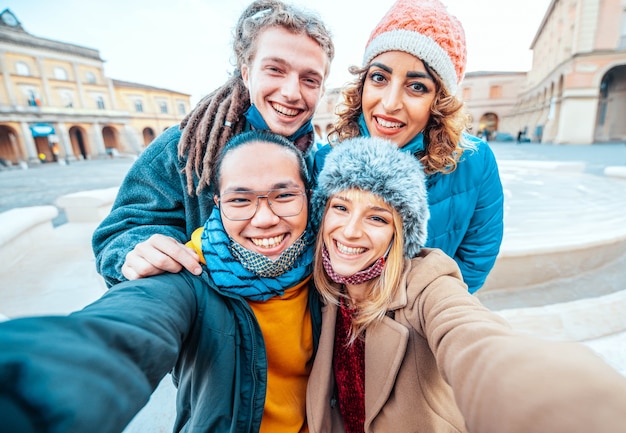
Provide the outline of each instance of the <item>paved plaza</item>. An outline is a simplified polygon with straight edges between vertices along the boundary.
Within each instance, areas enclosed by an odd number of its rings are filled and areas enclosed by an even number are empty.
[[[626,143],[588,146],[560,146],[507,143],[491,143],[498,161],[505,194],[505,236],[498,262],[484,287],[477,295],[485,305],[502,315],[519,331],[550,339],[578,341],[589,346],[620,372],[626,375],[626,178],[613,178],[603,174],[606,166],[626,167]],[[90,244],[91,235],[97,223],[66,223],[62,212],[54,220],[54,236],[33,246],[33,251],[0,271],[0,316],[15,317],[32,314],[63,314],[73,311],[98,298],[106,289],[96,270]],[[26,206],[53,205],[61,195],[80,191],[118,186],[135,158],[122,156],[118,158],[76,162],[69,165],[48,164],[27,169],[0,170],[0,212]],[[174,413],[173,386],[167,376],[154,394],[150,402],[125,431],[129,433],[171,431]]]

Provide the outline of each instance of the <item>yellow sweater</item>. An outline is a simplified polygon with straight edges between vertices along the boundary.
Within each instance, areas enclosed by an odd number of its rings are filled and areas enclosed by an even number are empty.
[[[287,289],[281,297],[276,296],[266,301],[247,301],[255,315],[261,329],[265,343],[268,362],[267,378],[267,388],[264,412],[260,429],[260,433],[286,433],[307,432],[305,399],[307,383],[311,368],[313,349],[312,327],[308,301],[308,285],[310,276],[297,286]],[[194,249],[199,255],[202,263],[206,263],[202,254],[201,239],[202,227],[192,233],[192,238],[186,245]]]

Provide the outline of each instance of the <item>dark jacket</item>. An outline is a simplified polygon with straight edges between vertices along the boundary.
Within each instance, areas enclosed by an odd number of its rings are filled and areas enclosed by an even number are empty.
[[[0,414],[9,409],[18,420],[30,420],[34,432],[120,432],[146,403],[162,378],[170,371],[178,387],[175,431],[202,432],[257,432],[262,418],[265,399],[267,365],[264,341],[254,314],[243,298],[220,292],[206,273],[200,278],[185,271],[178,274],[164,274],[117,285],[96,302],[69,316],[15,319],[0,324],[0,396],[11,396],[0,400]],[[311,283],[309,290],[309,304],[316,348],[321,324],[319,298]]]

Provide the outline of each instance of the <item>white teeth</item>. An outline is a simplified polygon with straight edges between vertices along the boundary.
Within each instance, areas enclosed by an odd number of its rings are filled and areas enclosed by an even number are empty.
[[[366,249],[364,248],[352,248],[342,244],[338,242],[336,242],[337,248],[341,253],[354,255],[363,253]]]
[[[299,114],[299,110],[294,109],[290,109],[284,106],[277,104],[271,104],[274,109],[274,110],[281,114],[288,116],[295,116]]]
[[[403,126],[403,124],[399,122],[391,122],[377,117],[375,118],[378,124],[384,127],[389,128],[399,128]]]
[[[264,248],[270,248],[275,246],[282,242],[285,236],[284,234],[270,238],[251,238],[252,242],[257,246]]]

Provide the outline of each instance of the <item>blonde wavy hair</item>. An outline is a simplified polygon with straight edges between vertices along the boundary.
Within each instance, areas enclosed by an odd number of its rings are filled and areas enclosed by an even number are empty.
[[[420,159],[426,173],[430,174],[438,172],[447,173],[454,171],[463,152],[467,150],[474,150],[473,146],[463,140],[463,132],[470,128],[469,116],[465,110],[464,104],[453,95],[448,94],[440,78],[435,71],[430,68],[424,63],[427,70],[433,78],[436,86],[436,94],[430,109],[430,117],[424,131],[425,153]],[[369,66],[365,67],[352,66],[348,71],[357,77],[342,89],[343,101],[337,105],[335,112],[340,118],[328,133],[328,139],[331,144],[360,135],[358,123],[358,119],[362,112],[362,93]]]
[[[399,290],[405,264],[404,252],[403,220],[395,208],[391,207],[394,227],[392,243],[382,272],[380,276],[369,281],[366,293],[365,300],[355,305],[356,313],[352,319],[352,325],[349,336],[348,345],[352,344],[359,338],[363,338],[366,329],[371,326],[381,321],[386,314],[390,303],[396,291]],[[332,281],[324,269],[322,260],[318,259],[314,261],[313,277],[317,290],[326,302],[331,304],[340,305],[342,299],[349,300],[348,294],[344,291],[342,286]],[[325,220],[323,216],[317,236],[315,258],[321,258],[324,243],[322,234],[325,228]],[[373,194],[367,191],[349,190],[338,193],[355,201],[360,200],[359,196],[363,194]],[[327,201],[324,211],[325,216],[332,196]],[[382,202],[382,198],[375,196]]]

